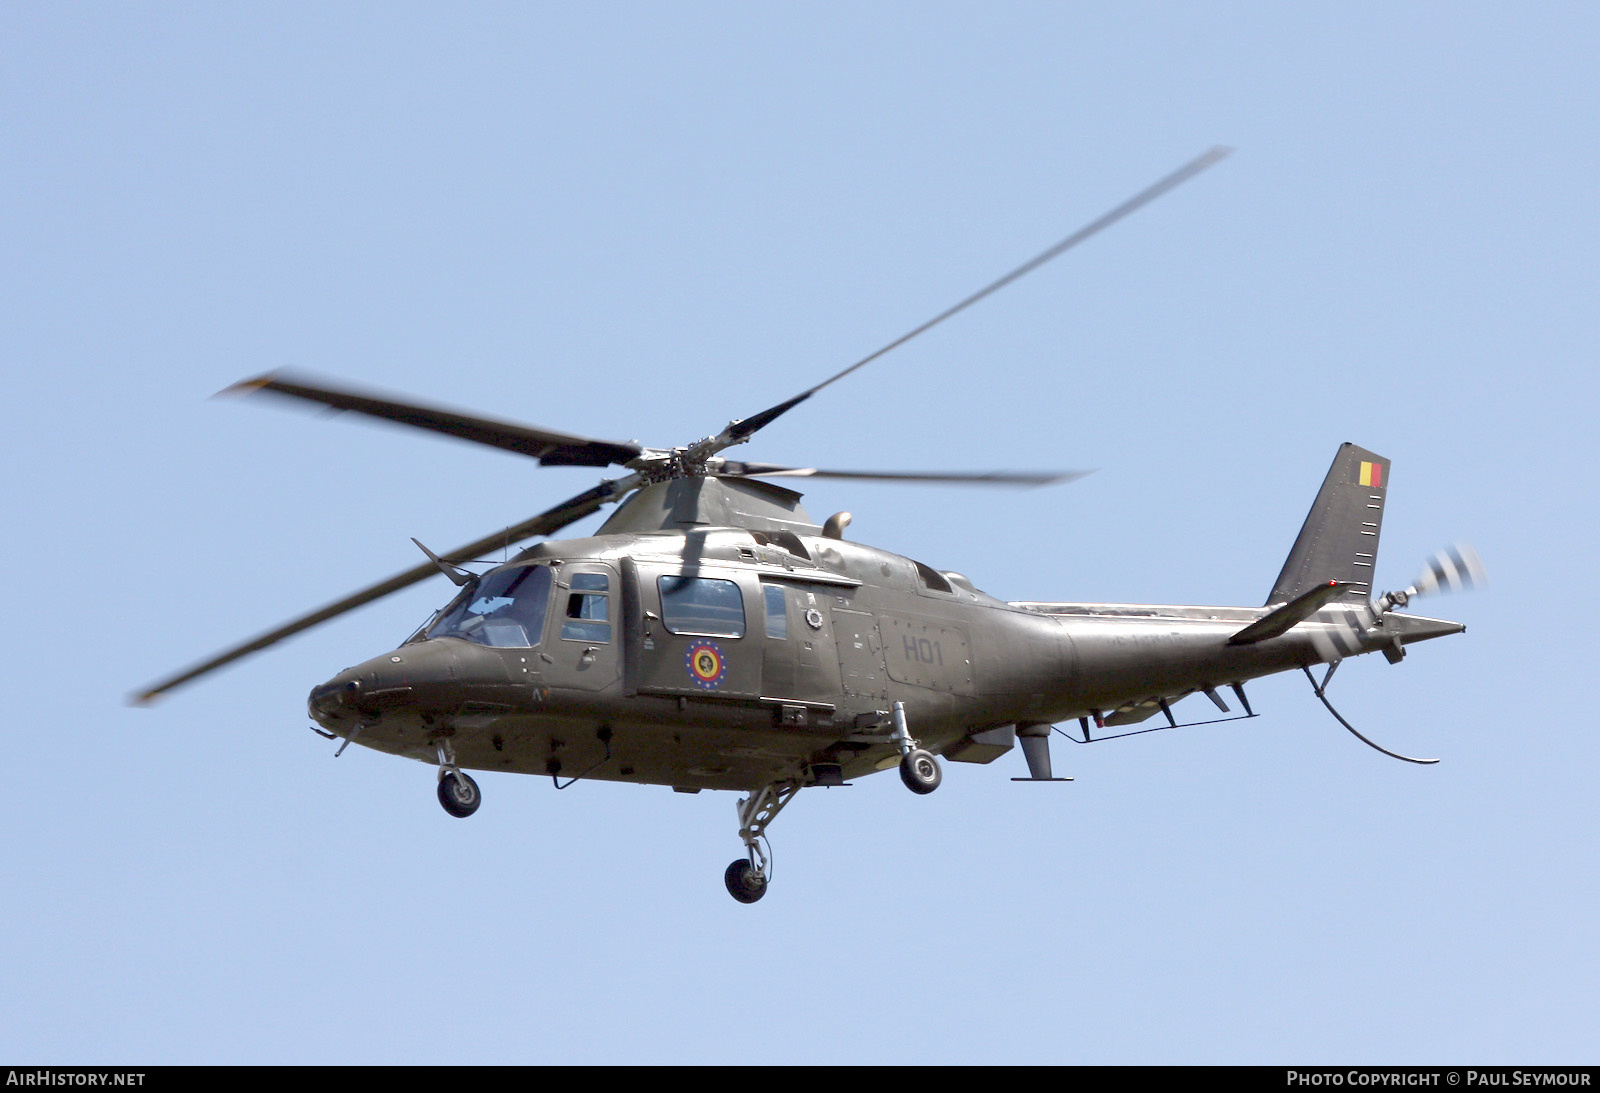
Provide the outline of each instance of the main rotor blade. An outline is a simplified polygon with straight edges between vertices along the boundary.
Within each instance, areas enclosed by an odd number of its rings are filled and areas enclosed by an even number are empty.
[[[1040,254],[893,341],[798,395],[742,421],[731,424],[724,433],[729,445],[739,443],[786,412],[828,386],[845,377],[1048,262],[1185,182],[1229,155],[1234,149],[1216,146],[1086,225]]]
[[[326,386],[319,381],[287,372],[275,372],[234,384],[222,393],[268,392],[420,428],[534,457],[543,465],[572,465],[601,467],[613,464],[624,465],[641,454],[643,448],[637,443],[599,440],[537,427],[491,419],[454,410],[397,400],[389,397]]]
[[[733,477],[808,477],[876,481],[938,483],[985,486],[1034,487],[1080,479],[1092,471],[1042,472],[888,472],[789,467],[765,463],[726,461],[716,474]]]
[[[434,561],[430,560],[286,623],[158,683],[132,697],[133,704],[147,704],[173,689],[286,638],[439,573]],[[605,482],[517,525],[500,530],[442,556],[444,561],[457,564],[470,561],[484,552],[513,544],[538,535],[549,535],[592,513],[629,486],[623,482]]]

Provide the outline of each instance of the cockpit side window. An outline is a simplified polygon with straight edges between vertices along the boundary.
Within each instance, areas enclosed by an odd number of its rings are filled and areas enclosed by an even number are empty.
[[[526,566],[498,571],[469,586],[427,631],[427,638],[455,637],[492,647],[530,647],[539,643],[549,603],[552,581],[549,566]]]
[[[561,634],[561,639],[599,643],[610,643],[609,610],[609,579],[605,574],[591,573],[578,573],[571,576]]]

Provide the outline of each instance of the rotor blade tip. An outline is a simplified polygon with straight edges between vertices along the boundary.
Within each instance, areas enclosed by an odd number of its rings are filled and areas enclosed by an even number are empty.
[[[1027,488],[1033,488],[1063,484],[1075,482],[1095,473],[1097,469],[1065,471],[1046,477],[1034,482],[1020,483]]]
[[[274,372],[269,372],[255,377],[239,381],[219,391],[214,397],[244,394],[267,387],[278,375]]]
[[[1039,476],[1031,480],[1019,480],[1017,484],[1029,488],[1035,488],[1073,482],[1094,472],[1090,470],[1067,470]]]

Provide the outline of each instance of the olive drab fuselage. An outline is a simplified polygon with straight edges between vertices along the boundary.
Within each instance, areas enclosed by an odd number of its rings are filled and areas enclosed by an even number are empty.
[[[842,538],[702,526],[690,531],[625,532],[537,545],[472,583],[408,643],[338,675],[312,693],[310,713],[325,729],[369,747],[434,763],[440,739],[449,740],[458,767],[671,785],[679,789],[751,789],[787,780],[803,785],[863,775],[899,762],[890,711],[898,701],[923,748],[956,761],[989,762],[1010,750],[1017,730],[1081,718],[1132,724],[1179,697],[1324,660],[1313,644],[1316,620],[1270,641],[1231,646],[1228,639],[1267,613],[1267,608],[1007,603],[984,594],[959,575]],[[496,588],[535,588],[540,596],[536,633],[502,619],[512,597],[482,598]],[[1413,641],[1460,627],[1389,614],[1389,632]],[[479,620],[449,631],[451,616]]]

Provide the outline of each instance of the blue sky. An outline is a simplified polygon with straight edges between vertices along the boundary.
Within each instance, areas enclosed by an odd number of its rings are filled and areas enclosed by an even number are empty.
[[[44,1062],[1187,1062],[1592,1060],[1600,1001],[1594,772],[1600,752],[1585,704],[1596,653],[1593,557],[1600,146],[1595,11],[1581,5],[559,4],[22,4],[0,8],[0,324],[7,398],[4,559],[13,610],[4,642],[13,787],[0,852],[0,1056]],[[353,748],[340,759],[304,726],[309,686],[401,639],[450,592],[442,578],[367,608],[142,710],[122,703],[139,684],[418,560],[410,536],[444,550],[590,486],[593,475],[395,429],[207,395],[284,365],[585,434],[683,444],[793,394],[897,336],[1215,143],[1235,156],[1077,251],[823,393],[734,455],[777,462],[894,468],[1097,468],[1080,483],[1029,493],[815,483],[811,513],[855,512],[852,537],[955,570],[1002,598],[1255,604],[1265,596],[1339,442],[1353,440],[1394,460],[1379,585],[1403,587],[1432,549],[1468,538],[1490,566],[1489,589],[1426,609],[1468,623],[1468,634],[1342,669],[1331,695],[1356,725],[1395,750],[1444,758],[1426,770],[1384,759],[1339,730],[1296,676],[1253,688],[1259,720],[1055,751],[1071,785],[1015,785],[1021,761],[948,766],[939,793],[915,799],[891,776],[802,794],[773,825],[776,885],[754,908],[729,900],[719,874],[738,849],[733,796],[488,775],[477,817],[445,817],[426,767]]]

